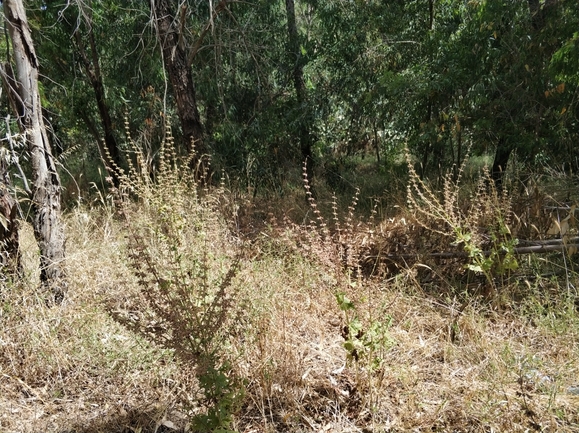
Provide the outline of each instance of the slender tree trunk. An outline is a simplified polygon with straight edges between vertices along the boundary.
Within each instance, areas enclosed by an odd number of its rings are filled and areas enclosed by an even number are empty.
[[[433,141],[430,136],[427,140],[425,147],[423,151],[421,164],[419,172],[420,179],[422,179],[426,176],[428,161],[429,157],[434,148]],[[429,95],[428,99],[427,112],[425,118],[425,124],[428,128],[431,125],[433,109],[433,104],[432,99]]]
[[[4,0],[3,6],[8,25],[8,29],[12,43],[16,68],[17,92],[22,104],[22,111],[17,113],[20,127],[26,138],[33,171],[32,206],[34,214],[34,231],[40,250],[41,282],[52,291],[56,303],[63,299],[66,289],[65,271],[63,266],[65,255],[65,243],[64,228],[61,220],[60,181],[44,124],[38,87],[38,60],[36,56],[22,0]]]
[[[90,44],[91,58],[87,55],[80,30],[76,29],[74,32],[75,41],[87,76],[94,92],[104,134],[104,149],[107,155],[102,155],[106,167],[109,174],[112,178],[115,186],[119,186],[119,181],[117,172],[121,165],[121,160],[118,143],[115,135],[108,105],[106,101],[104,85],[101,72],[97,49],[94,37],[92,22],[87,23],[89,44]],[[103,146],[99,145],[99,148]]]
[[[290,58],[293,63],[293,69],[292,73],[294,86],[296,97],[300,111],[299,134],[300,145],[302,160],[307,163],[307,175],[310,182],[310,186],[312,186],[313,173],[312,142],[310,134],[310,120],[306,109],[307,99],[306,89],[305,85],[299,40],[299,35],[296,22],[295,5],[294,0],[285,0],[289,41],[289,54]]]
[[[491,177],[494,182],[496,189],[500,191],[502,189],[503,183],[504,173],[507,167],[513,148],[510,144],[506,143],[504,139],[500,138],[498,143],[491,172]]]
[[[454,177],[454,181],[458,180],[459,169],[462,164],[462,153],[463,149],[462,142],[462,126],[458,117],[459,116],[455,116],[455,130],[457,146],[457,154],[456,161],[454,165],[455,170]]]
[[[380,141],[378,133],[377,124],[375,120],[373,124],[374,140],[374,144],[376,155],[377,160],[377,164],[379,167],[381,163],[380,152]]]
[[[151,0],[154,15],[159,39],[162,49],[164,65],[172,87],[186,147],[191,152],[194,146],[198,156],[208,153],[203,141],[203,130],[197,105],[196,94],[189,61],[182,32],[183,21],[179,29],[179,23],[175,16],[177,7],[175,2],[170,0]],[[185,18],[183,13],[181,19]]]
[[[436,143],[429,132],[426,145],[422,155],[421,167],[419,173],[420,179],[422,179],[426,176],[429,159],[431,154],[433,154],[436,146]],[[429,95],[427,101],[427,110],[424,123],[429,129],[432,125],[433,114],[435,110],[434,105],[434,96]],[[427,28],[429,32],[433,30],[434,26],[435,13],[434,4],[434,0],[428,0],[428,24]],[[428,56],[429,63],[432,63],[433,53],[429,51]]]

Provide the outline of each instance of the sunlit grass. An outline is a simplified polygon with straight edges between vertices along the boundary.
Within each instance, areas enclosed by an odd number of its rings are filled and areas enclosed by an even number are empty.
[[[311,212],[296,195],[295,203],[286,198],[284,205],[307,215],[304,224],[283,221],[282,203],[270,212],[263,204],[245,208],[245,219],[205,227],[217,238],[205,248],[242,248],[243,259],[232,283],[244,310],[244,320],[232,331],[227,347],[233,373],[243,379],[244,398],[234,415],[235,431],[447,431],[576,431],[579,425],[578,398],[573,392],[579,372],[579,315],[575,301],[578,276],[569,264],[564,273],[541,275],[541,269],[561,269],[562,255],[546,255],[539,264],[528,259],[520,277],[501,286],[496,298],[487,299],[466,287],[451,286],[464,270],[462,263],[446,264],[411,262],[397,270],[365,276],[345,266],[340,252],[344,244],[318,236],[320,229],[309,223]],[[168,348],[155,345],[146,336],[130,332],[111,317],[111,312],[136,307],[132,301],[141,291],[127,255],[127,227],[110,200],[104,198],[90,206],[79,206],[66,215],[69,292],[61,307],[47,307],[44,295],[37,290],[37,252],[29,227],[24,227],[22,244],[24,268],[22,280],[1,288],[0,335],[0,431],[63,432],[154,431],[162,425],[182,428],[202,409],[196,402],[200,391],[193,372]],[[342,239],[350,251],[361,250],[370,240],[369,227],[386,242],[402,238],[412,245],[421,241],[404,215],[391,221],[360,222],[356,234]],[[368,335],[378,329],[387,334],[388,344],[376,345]],[[361,334],[346,336],[344,329],[356,316]],[[352,304],[352,308],[342,312],[336,296],[341,292]],[[345,337],[358,345],[357,358],[344,347]],[[239,229],[251,235],[242,239]],[[143,211],[134,206],[135,217]]]

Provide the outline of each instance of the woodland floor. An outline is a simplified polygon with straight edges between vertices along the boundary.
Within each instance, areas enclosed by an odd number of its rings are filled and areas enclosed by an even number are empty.
[[[294,226],[280,223],[275,227],[263,225],[252,234],[234,282],[247,314],[228,348],[234,373],[244,381],[244,396],[235,411],[231,430],[248,433],[275,432],[532,432],[579,432],[579,364],[579,317],[576,288],[578,280],[576,255],[561,261],[562,253],[522,257],[519,272],[490,299],[477,290],[477,281],[456,290],[464,265],[451,262],[438,265],[419,261],[370,279],[345,274],[324,261],[323,245],[306,244]],[[5,281],[0,293],[0,432],[76,432],[80,433],[184,431],[191,416],[200,412],[196,376],[173,351],[128,330],[113,318],[115,311],[130,310],[129,298],[140,290],[126,257],[127,233],[114,209],[107,207],[80,207],[67,213],[69,293],[61,306],[49,307],[38,287],[37,252],[29,226],[22,230],[24,273],[18,282]],[[409,223],[401,216],[376,224],[375,235],[387,240]],[[361,330],[355,339],[343,331],[357,317]],[[354,308],[343,312],[335,295],[340,294],[353,302]],[[343,347],[347,339],[357,346],[357,354]],[[544,277],[538,269],[555,269]]]

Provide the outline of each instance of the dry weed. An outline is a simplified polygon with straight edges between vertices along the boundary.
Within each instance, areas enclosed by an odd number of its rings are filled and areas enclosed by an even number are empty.
[[[227,331],[227,344],[220,348],[231,358],[231,373],[244,380],[245,395],[231,426],[241,432],[358,432],[453,431],[476,432],[501,431],[577,431],[579,424],[577,409],[579,318],[574,300],[577,275],[568,271],[568,284],[557,278],[522,277],[517,285],[510,283],[511,297],[498,308],[481,299],[452,289],[452,269],[447,266],[444,287],[432,280],[425,281],[424,271],[443,272],[418,258],[403,257],[415,248],[420,252],[420,226],[404,213],[389,221],[361,223],[347,210],[334,221],[319,214],[303,225],[281,221],[251,236],[230,286],[235,290],[234,307],[244,311],[243,320]],[[111,308],[141,314],[144,309],[133,301],[142,295],[142,287],[132,271],[127,253],[127,228],[105,196],[96,208],[78,208],[67,215],[69,295],[60,307],[48,308],[37,288],[36,252],[33,242],[23,244],[26,271],[21,281],[1,288],[0,331],[0,430],[8,432],[76,432],[167,431],[182,429],[199,408],[186,409],[199,388],[195,376],[174,353],[119,325],[109,314]],[[239,226],[231,217],[234,203],[227,194],[207,207],[205,252],[224,257],[236,252],[240,244],[232,229]],[[397,253],[396,268],[379,273],[372,255],[381,256],[387,265]],[[368,338],[379,323],[389,341]],[[193,243],[194,234],[185,223],[183,248]],[[357,318],[361,333],[354,336],[343,331]],[[132,204],[131,218],[143,218],[146,208]],[[348,338],[358,345],[358,358],[344,346]],[[191,218],[187,215],[167,213],[167,218]],[[179,201],[192,199],[181,195],[165,199]],[[454,273],[463,273],[462,264],[457,264]]]

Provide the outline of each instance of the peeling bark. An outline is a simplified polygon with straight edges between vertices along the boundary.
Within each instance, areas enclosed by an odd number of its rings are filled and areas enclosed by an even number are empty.
[[[55,302],[61,302],[66,291],[66,281],[64,268],[65,248],[64,228],[61,220],[60,181],[43,120],[38,84],[38,63],[22,0],[4,0],[3,6],[13,50],[14,59],[16,67],[16,89],[12,88],[22,103],[23,111],[18,113],[18,123],[26,139],[32,165],[32,207],[34,215],[34,233],[40,249],[41,281],[43,285],[51,290]]]

